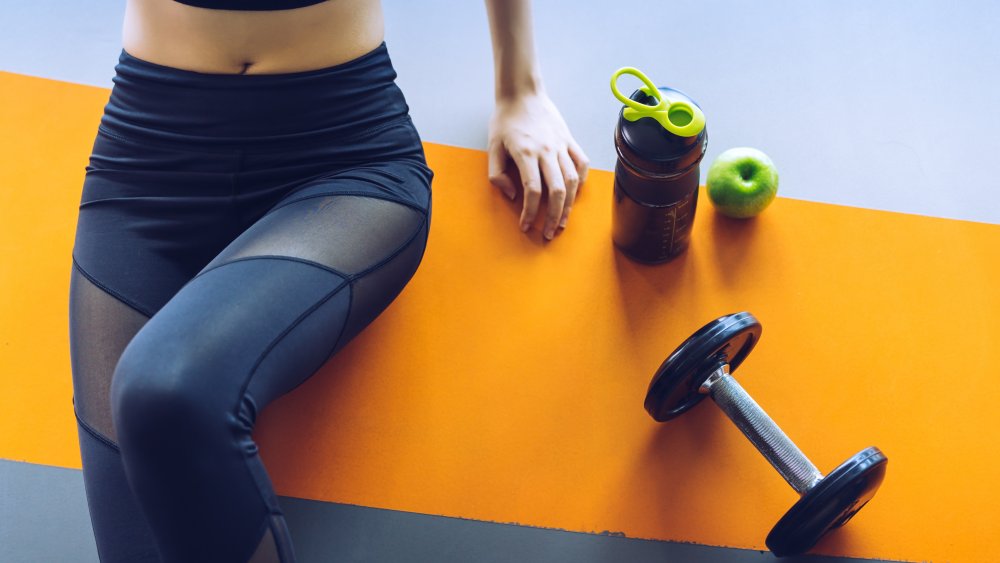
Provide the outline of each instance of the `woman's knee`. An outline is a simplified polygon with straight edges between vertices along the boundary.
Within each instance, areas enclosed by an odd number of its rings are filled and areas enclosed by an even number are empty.
[[[199,390],[208,374],[201,373],[198,360],[189,352],[190,346],[166,346],[143,338],[141,332],[126,348],[117,363],[111,385],[111,400],[112,418],[123,454],[146,448],[164,450],[183,448],[193,440],[203,439],[212,434],[211,429],[225,423],[225,410],[212,402]]]

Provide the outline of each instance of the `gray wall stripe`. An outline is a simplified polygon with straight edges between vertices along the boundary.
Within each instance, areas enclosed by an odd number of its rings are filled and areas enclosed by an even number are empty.
[[[609,79],[616,67],[638,66],[657,83],[675,87],[691,95],[706,111],[710,142],[702,170],[703,179],[712,160],[727,147],[756,146],[773,157],[781,176],[779,196],[941,217],[1000,223],[1000,206],[996,205],[992,165],[1000,117],[993,104],[1000,81],[995,62],[1000,36],[993,28],[1000,17],[1000,2],[985,0],[946,2],[935,0],[818,0],[810,1],[673,0],[636,18],[620,3],[603,0],[549,0],[533,2],[534,34],[546,88],[596,169],[614,168],[613,130],[620,105],[610,94]],[[484,3],[465,0],[384,0],[388,47],[421,137],[426,141],[479,149],[486,148],[488,119],[493,109],[493,68]],[[120,49],[124,1],[15,0],[4,2],[0,19],[0,70],[109,87]],[[621,79],[622,89],[639,85],[636,79]]]
[[[450,562],[501,563],[543,562],[547,563],[650,562],[773,563],[777,561],[769,552],[627,538],[613,535],[590,534],[411,513],[293,498],[281,497],[300,563],[343,562],[411,563]],[[98,561],[87,512],[81,471],[0,459],[0,561],[16,563],[43,561],[94,563]],[[784,563],[844,563],[868,560],[852,558],[805,556],[780,560]]]

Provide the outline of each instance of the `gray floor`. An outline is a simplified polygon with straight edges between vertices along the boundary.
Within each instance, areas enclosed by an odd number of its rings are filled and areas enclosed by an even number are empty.
[[[383,563],[520,563],[533,562],[556,563],[662,563],[666,561],[728,563],[771,563],[778,560],[768,552],[713,547],[690,544],[633,539],[609,534],[587,534],[417,514],[283,497],[282,502],[295,543],[300,563],[352,562]],[[0,561],[15,563],[50,562],[89,563],[98,561],[87,514],[81,472],[74,470],[0,460]],[[850,558],[805,556],[780,560],[787,563],[846,563],[864,560]]]
[[[1000,3],[983,0],[952,2],[917,0],[762,0],[669,0],[643,3],[644,12],[630,11],[628,3],[590,0],[536,0],[535,37],[547,88],[597,169],[613,169],[612,132],[618,106],[607,85],[611,73],[620,66],[638,66],[657,82],[683,90],[699,102],[706,112],[710,136],[708,162],[726,147],[754,146],[771,155],[781,172],[780,196],[1000,224],[1000,205],[993,174],[1000,119],[992,101],[1000,87],[1000,35],[993,29],[1000,18]],[[386,0],[387,40],[415,120],[425,141],[483,149],[492,102],[492,59],[483,2],[466,0]],[[0,26],[0,70],[108,87],[120,47],[123,1],[31,0],[4,3]]]

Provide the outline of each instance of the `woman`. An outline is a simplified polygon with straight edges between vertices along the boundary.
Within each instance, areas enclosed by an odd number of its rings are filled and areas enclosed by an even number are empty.
[[[383,21],[379,0],[128,0],[115,83],[99,128],[84,183],[74,250],[70,297],[70,334],[75,406],[88,500],[100,557],[105,562],[294,562],[293,548],[273,490],[250,433],[258,412],[275,398],[298,386],[388,306],[416,271],[426,245],[431,206],[429,170],[383,42]],[[550,239],[564,226],[588,162],[543,90],[532,47],[527,0],[487,0],[495,57],[497,109],[490,126],[489,175],[493,184],[513,199],[516,183],[507,164],[513,160],[526,194],[519,224],[527,232],[535,219],[543,187],[549,193],[542,235]]]

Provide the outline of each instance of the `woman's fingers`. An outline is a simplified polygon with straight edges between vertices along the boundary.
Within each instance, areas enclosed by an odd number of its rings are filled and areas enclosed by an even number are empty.
[[[590,160],[570,133],[566,124],[555,105],[544,93],[527,93],[512,97],[498,98],[496,109],[490,123],[488,142],[489,177],[491,182],[510,198],[516,197],[518,173],[523,186],[524,199],[520,222],[521,231],[528,232],[538,216],[543,190],[548,190],[548,201],[542,232],[546,239],[551,239],[565,227],[581,185],[587,177]],[[512,159],[518,170],[517,174],[508,167]]]
[[[570,139],[568,145],[568,152],[570,156],[575,164],[579,178],[579,183],[582,184],[586,179],[589,168],[589,159],[581,148],[574,139]]]
[[[586,174],[586,156],[581,162],[573,158],[568,148],[558,152],[548,151],[542,153],[526,150],[514,150],[513,156],[521,177],[521,182],[524,189],[524,199],[520,225],[522,231],[527,232],[537,217],[541,201],[543,182],[548,191],[548,200],[543,235],[549,240],[553,239],[559,229],[565,227],[581,181],[580,176],[581,163]],[[510,196],[514,191],[513,183],[502,167],[507,154],[494,148],[489,151],[490,181]]]
[[[558,223],[558,227],[562,228],[566,227],[570,211],[575,202],[577,192],[580,182],[580,178],[578,170],[574,162],[567,151],[560,151],[558,154],[558,161],[565,184],[566,192],[565,200],[560,218]]]
[[[543,231],[545,238],[550,240],[555,237],[555,232],[563,216],[563,210],[567,197],[567,186],[557,156],[556,152],[546,152],[541,155],[538,161],[548,190],[548,200],[545,225]]]
[[[537,157],[526,151],[513,151],[513,156],[520,173],[524,194],[523,208],[519,226],[523,232],[527,232],[530,228],[536,217],[541,197],[542,184]]]
[[[507,152],[501,142],[493,142],[488,150],[488,174],[489,180],[495,187],[499,188],[504,195],[512,200],[516,197],[516,191],[514,183],[506,171]]]

